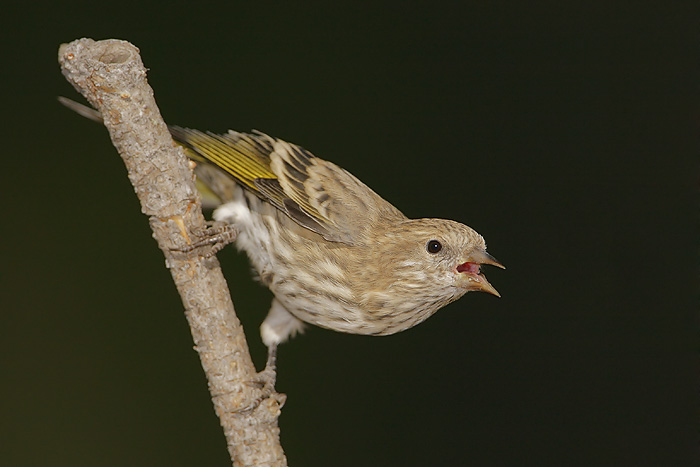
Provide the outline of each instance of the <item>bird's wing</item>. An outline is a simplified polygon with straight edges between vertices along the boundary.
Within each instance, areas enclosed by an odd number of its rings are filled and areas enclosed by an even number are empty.
[[[328,241],[355,244],[360,234],[372,223],[389,218],[406,219],[403,214],[348,172],[332,163],[317,158],[303,148],[259,132],[247,134],[230,131],[224,136],[171,126],[172,136],[188,150],[188,155],[195,160],[211,162],[229,174],[244,187],[275,206],[300,225],[323,236]]]

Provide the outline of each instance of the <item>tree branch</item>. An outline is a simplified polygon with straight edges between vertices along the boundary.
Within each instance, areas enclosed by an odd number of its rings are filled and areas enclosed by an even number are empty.
[[[236,314],[216,257],[206,258],[196,252],[187,254],[177,250],[197,241],[195,233],[206,230],[199,197],[194,185],[193,167],[179,147],[174,144],[157,107],[137,48],[126,41],[81,39],[59,47],[59,60],[64,76],[101,113],[114,145],[124,161],[131,181],[152,229],[183,302],[195,345],[207,378],[215,410],[223,427],[232,461],[235,466],[286,466],[287,462],[279,442],[279,429],[277,423],[284,396],[264,397],[264,390],[249,382],[256,381],[256,374],[241,325]]]

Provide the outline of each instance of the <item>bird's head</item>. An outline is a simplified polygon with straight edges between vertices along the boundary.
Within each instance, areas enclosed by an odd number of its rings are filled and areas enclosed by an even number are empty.
[[[438,219],[404,219],[386,220],[375,227],[362,246],[365,253],[356,268],[362,306],[370,318],[368,327],[373,334],[384,335],[392,334],[412,327],[428,318],[442,307],[458,299],[469,291],[482,291],[501,296],[480,271],[481,265],[488,264],[503,268],[501,264],[487,253],[484,240],[479,234],[469,227],[453,221]]]
[[[446,302],[454,301],[468,291],[483,291],[500,297],[499,293],[487,280],[481,271],[481,266],[485,264],[505,268],[502,264],[486,252],[486,246],[483,237],[466,225],[453,221],[441,219],[412,219],[397,224],[386,232],[383,246],[392,252],[387,257],[392,259],[392,263],[385,266],[395,269],[396,277],[404,277],[408,284],[418,289],[432,289],[432,293],[450,297]]]

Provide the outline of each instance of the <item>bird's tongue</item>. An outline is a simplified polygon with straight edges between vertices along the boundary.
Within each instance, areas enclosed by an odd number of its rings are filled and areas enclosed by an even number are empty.
[[[465,262],[465,263],[458,265],[456,269],[460,273],[464,272],[466,273],[479,274],[480,270],[480,265],[476,263],[470,262]]]

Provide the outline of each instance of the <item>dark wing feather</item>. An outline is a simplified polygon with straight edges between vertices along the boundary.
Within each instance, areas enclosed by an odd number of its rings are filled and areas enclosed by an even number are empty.
[[[326,240],[354,244],[366,227],[379,219],[405,219],[405,216],[352,175],[334,164],[315,157],[305,149],[259,132],[247,134],[230,131],[224,136],[171,126],[171,132],[175,140],[184,146],[192,159],[212,163],[230,175],[244,187],[285,213],[300,225],[323,236]]]

